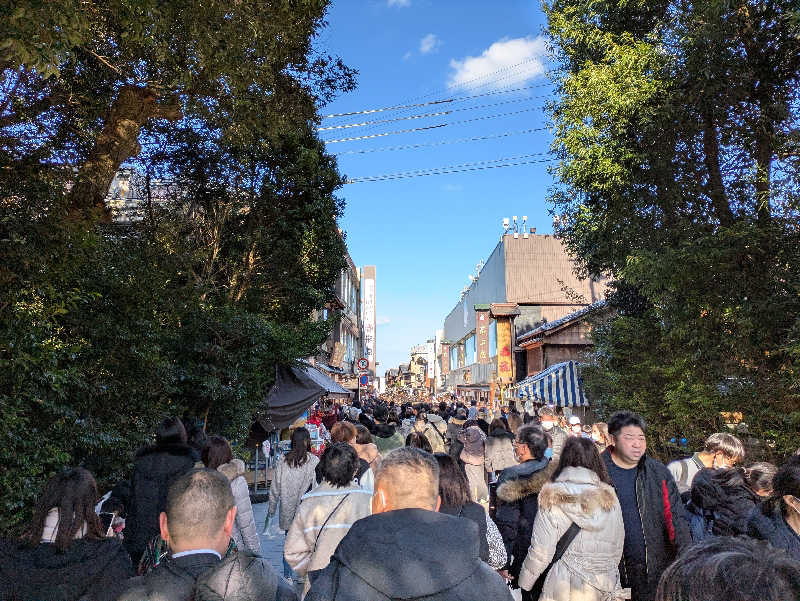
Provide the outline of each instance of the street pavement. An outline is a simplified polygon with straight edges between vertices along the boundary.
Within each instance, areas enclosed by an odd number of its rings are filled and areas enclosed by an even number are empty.
[[[279,578],[283,578],[283,567],[282,560],[285,535],[282,530],[276,537],[271,538],[263,534],[268,510],[268,502],[256,503],[252,505],[256,527],[259,535],[261,546],[261,556],[268,561],[275,571]],[[303,583],[294,585],[299,598],[303,588]]]

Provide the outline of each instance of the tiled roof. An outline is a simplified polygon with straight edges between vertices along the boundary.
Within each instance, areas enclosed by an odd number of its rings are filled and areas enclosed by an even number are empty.
[[[517,338],[517,344],[523,343],[537,336],[558,328],[571,322],[579,320],[589,313],[599,308],[603,307],[607,304],[605,300],[601,300],[556,320],[545,323],[525,333]]]

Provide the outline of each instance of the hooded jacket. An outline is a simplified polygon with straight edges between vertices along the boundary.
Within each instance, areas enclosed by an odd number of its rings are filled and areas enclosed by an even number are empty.
[[[290,467],[286,460],[286,456],[282,455],[279,459],[275,468],[275,472],[269,490],[269,506],[268,513],[270,517],[274,516],[280,502],[279,525],[281,530],[287,531],[291,525],[302,496],[312,487],[315,481],[315,470],[320,460],[312,453],[306,453],[306,460],[304,464],[298,467]]]
[[[800,535],[794,532],[787,522],[778,503],[770,513],[766,516],[760,507],[755,507],[750,514],[747,525],[747,534],[755,539],[767,541],[773,547],[785,550],[794,559],[800,562]]]
[[[533,527],[531,545],[522,566],[519,578],[520,587],[529,591],[553,559],[557,543],[574,522],[580,530],[563,555],[548,572],[540,597],[540,601],[570,601],[575,598],[584,601],[604,601],[617,598],[609,595],[619,591],[619,566],[624,544],[624,529],[621,508],[613,487],[603,483],[593,471],[580,467],[567,467],[559,475],[556,481],[544,484],[538,498],[539,508]]]
[[[374,427],[373,437],[375,445],[382,457],[385,457],[390,451],[405,446],[405,438],[397,431],[394,426],[384,423],[376,423]]]
[[[217,469],[229,479],[235,503],[237,509],[234,526],[231,535],[237,545],[237,549],[257,554],[261,553],[260,541],[257,531],[247,483],[244,477],[245,467],[243,460],[234,458],[231,462],[221,465]]]
[[[639,462],[637,469],[636,484],[636,493],[646,550],[646,589],[637,591],[640,601],[648,601],[653,598],[661,575],[666,568],[684,548],[692,542],[686,513],[674,479],[665,466],[656,460],[644,455]],[[629,587],[633,578],[627,574],[627,567],[623,558],[620,567],[622,586]],[[613,464],[611,453],[612,447],[608,447],[601,455],[610,471]]]
[[[400,509],[370,516],[356,522],[342,541],[325,569],[310,574],[311,587],[305,601],[394,601],[511,601],[510,591],[498,574],[479,558],[478,528],[473,521],[423,509]]]
[[[320,485],[304,496],[285,539],[284,554],[286,561],[298,574],[303,575],[310,571],[322,569],[327,565],[337,546],[354,522],[371,514],[372,490],[365,489],[355,481],[345,487],[337,487],[324,480]]]
[[[148,542],[160,533],[158,522],[158,516],[165,508],[168,487],[173,481],[195,467],[196,451],[186,444],[171,444],[143,448],[137,452],[132,476],[130,504],[127,510],[124,544],[134,561],[138,561]]]
[[[543,458],[539,460],[530,460],[505,470],[498,482],[497,495],[497,506],[495,520],[502,536],[510,564],[509,572],[514,579],[519,576],[521,567],[530,544],[533,525],[538,509],[538,495],[542,488],[548,481],[555,468],[554,464]]]
[[[135,574],[129,555],[118,540],[112,538],[97,540],[83,539],[73,540],[64,553],[57,551],[54,544],[41,543],[32,548],[10,540],[0,542],[0,601],[26,601],[30,600],[51,601],[112,601],[124,590],[125,582]]]
[[[690,501],[687,507],[693,540],[701,540],[700,531],[709,526],[712,534],[719,536],[736,536],[747,533],[747,522],[750,514],[759,501],[759,497],[746,486],[722,486],[714,478],[714,469],[703,469],[695,475],[691,488]]]
[[[208,553],[193,554],[176,558],[169,557],[152,571],[129,581],[127,590],[119,597],[117,601],[241,601],[245,599],[257,599],[261,601],[296,601],[297,597],[293,590],[284,582],[278,579],[270,565],[260,557],[237,551],[221,561],[216,555]]]
[[[514,437],[511,433],[495,431],[487,436],[485,443],[485,458],[484,467],[487,472],[499,472],[509,467],[516,466],[518,462],[514,453],[513,444]]]

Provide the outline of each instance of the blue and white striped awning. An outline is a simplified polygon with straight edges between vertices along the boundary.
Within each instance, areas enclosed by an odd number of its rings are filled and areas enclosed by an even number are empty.
[[[538,403],[564,407],[588,406],[588,402],[584,394],[582,380],[579,371],[579,364],[573,360],[554,365],[543,371],[527,378],[517,385],[517,395],[520,399],[529,400]]]

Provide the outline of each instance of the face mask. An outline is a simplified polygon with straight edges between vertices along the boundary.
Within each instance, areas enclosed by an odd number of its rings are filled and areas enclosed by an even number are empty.
[[[553,422],[549,421],[543,421],[541,424],[543,429],[547,431],[551,430],[553,428],[554,424]]]
[[[572,431],[577,434],[581,434],[582,432],[582,428],[579,426],[573,426]]]
[[[715,469],[723,469],[728,467],[725,463],[724,457],[718,465],[717,461],[715,457],[712,463],[712,468]]]
[[[548,459],[551,459],[553,455],[553,449],[548,447],[544,452],[544,457]]]

